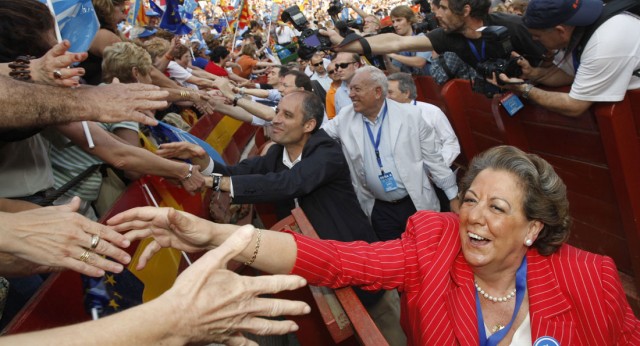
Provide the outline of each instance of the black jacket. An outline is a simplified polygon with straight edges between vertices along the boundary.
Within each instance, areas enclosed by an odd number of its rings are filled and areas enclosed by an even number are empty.
[[[214,172],[233,177],[234,203],[257,203],[270,202],[275,204],[278,218],[285,218],[294,207],[294,198],[297,198],[300,206],[321,238],[344,241],[362,240],[368,242],[376,241],[375,236],[368,219],[360,207],[350,179],[350,172],[339,143],[330,138],[323,130],[319,130],[309,138],[302,152],[302,160],[289,170],[282,162],[283,146],[276,144],[271,147],[265,156],[247,159],[234,166],[226,166],[216,161]]]

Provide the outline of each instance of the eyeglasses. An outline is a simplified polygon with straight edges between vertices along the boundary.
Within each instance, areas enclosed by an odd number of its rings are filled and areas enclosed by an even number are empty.
[[[327,71],[329,75],[331,75],[335,73],[335,70],[329,70]]]
[[[336,68],[336,71],[339,67],[341,69],[345,69],[351,64],[357,63],[354,60],[353,62],[343,63],[337,64],[337,63],[335,64]]]
[[[323,63],[321,60],[320,62],[313,64],[312,65],[312,66],[317,67],[323,64]]]

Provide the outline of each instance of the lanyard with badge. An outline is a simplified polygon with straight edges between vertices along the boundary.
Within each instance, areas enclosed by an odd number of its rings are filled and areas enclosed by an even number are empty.
[[[374,148],[377,162],[380,168],[381,173],[378,177],[380,180],[383,188],[385,192],[390,192],[399,188],[391,172],[385,172],[383,166],[379,150],[380,141],[381,139],[382,127],[387,114],[387,106],[385,101],[383,114],[381,119],[379,128],[375,139],[369,123],[365,121],[366,126],[370,140]]]

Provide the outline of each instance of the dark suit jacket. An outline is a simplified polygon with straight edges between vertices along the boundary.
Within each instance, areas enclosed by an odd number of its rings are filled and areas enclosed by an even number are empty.
[[[226,166],[216,162],[214,171],[232,177],[234,196],[233,203],[255,203],[272,202],[276,204],[278,218],[285,218],[294,207],[294,198],[297,198],[300,206],[321,238],[345,241],[361,240],[371,242],[376,240],[369,221],[360,207],[351,182],[349,170],[340,145],[332,139],[321,129],[311,136],[303,149],[301,161],[290,170],[282,163],[283,145],[273,145],[264,156],[247,159],[234,166]]]

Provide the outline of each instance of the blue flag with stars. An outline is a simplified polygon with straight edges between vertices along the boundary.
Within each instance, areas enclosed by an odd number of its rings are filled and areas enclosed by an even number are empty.
[[[179,36],[188,34],[191,30],[191,28],[182,22],[179,10],[179,5],[178,0],[166,0],[166,9],[160,23],[160,28],[164,29],[173,33]]]

